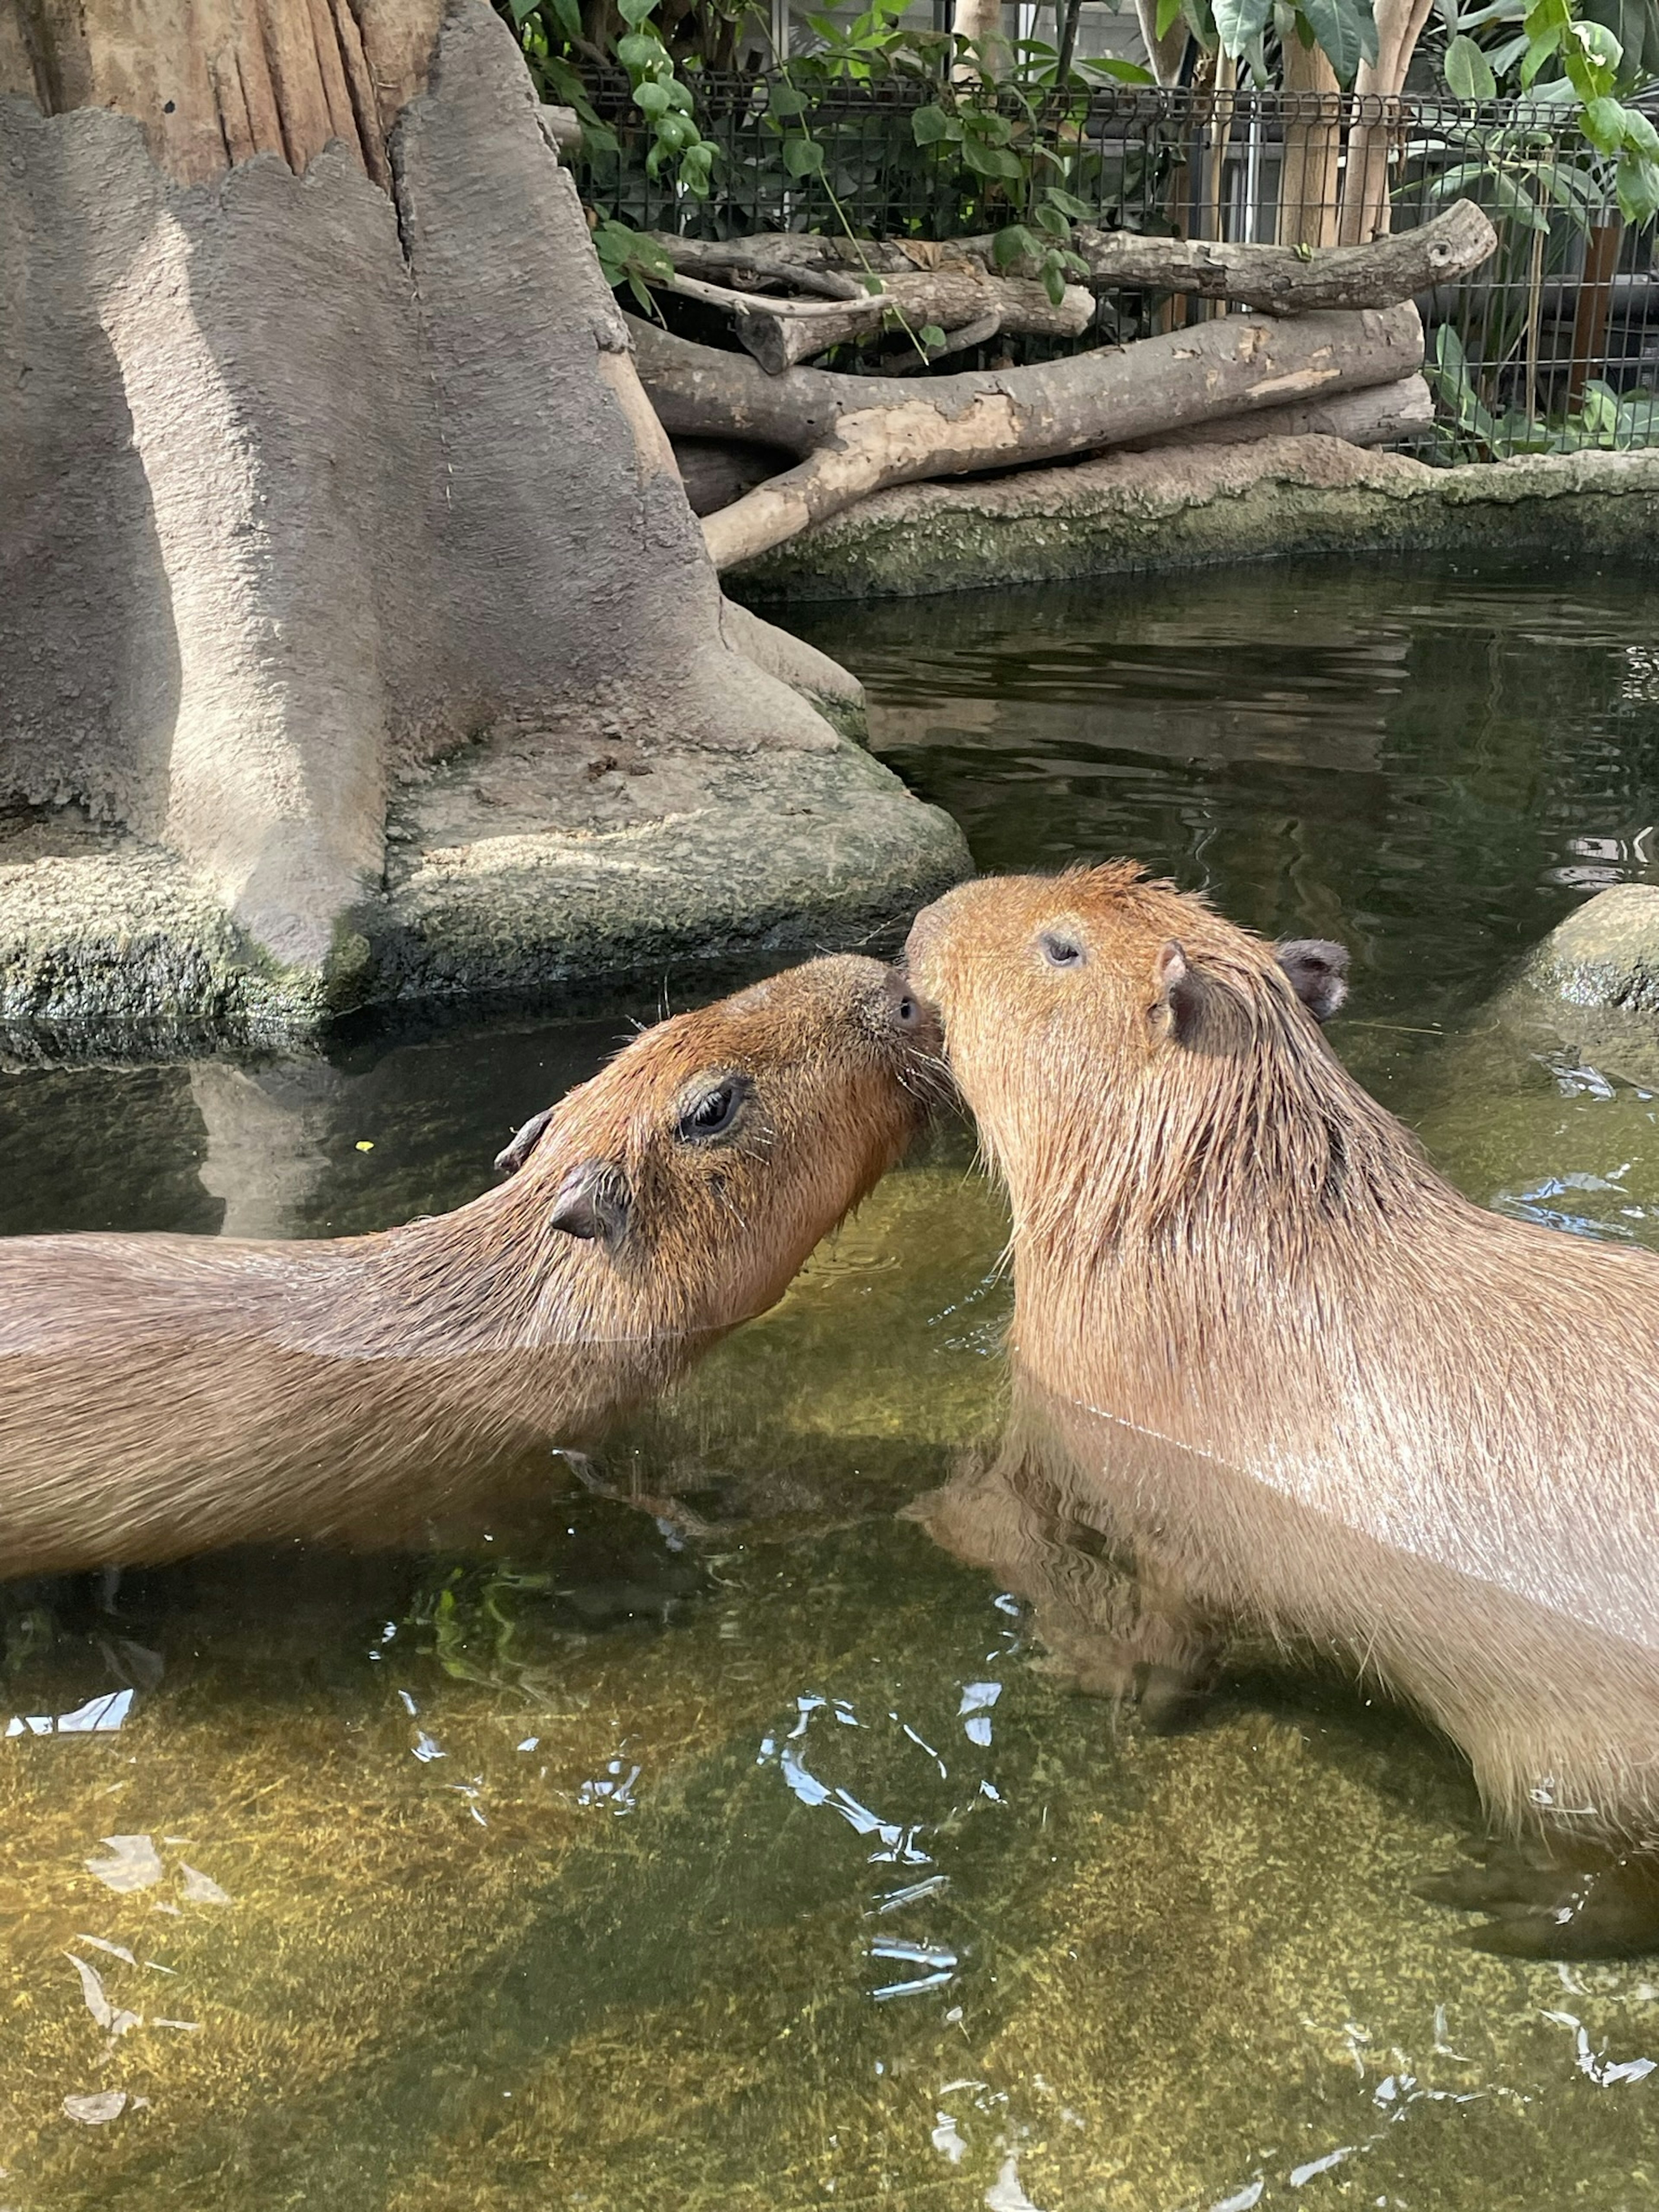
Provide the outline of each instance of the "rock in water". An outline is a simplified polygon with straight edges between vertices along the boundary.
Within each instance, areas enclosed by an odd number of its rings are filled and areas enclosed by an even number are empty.
[[[1573,912],[1534,950],[1518,979],[1520,983],[1575,1006],[1624,1009],[1629,1012],[1659,1017],[1659,885],[1628,883],[1607,889]]]

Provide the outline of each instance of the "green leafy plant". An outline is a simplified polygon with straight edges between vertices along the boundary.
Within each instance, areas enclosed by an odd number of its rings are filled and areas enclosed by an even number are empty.
[[[1183,16],[1201,46],[1247,61],[1257,85],[1270,83],[1273,74],[1267,58],[1266,40],[1270,29],[1276,34],[1281,52],[1292,38],[1306,49],[1316,46],[1324,52],[1341,84],[1351,84],[1362,61],[1376,59],[1377,40],[1371,0],[1158,0],[1158,28],[1161,37]]]
[[[1495,411],[1483,400],[1461,337],[1449,323],[1437,328],[1424,370],[1437,401],[1437,417],[1433,434],[1433,458],[1447,464],[1505,459],[1526,453],[1559,453],[1589,450],[1632,450],[1659,441],[1659,393],[1645,389],[1621,394],[1601,379],[1585,381],[1577,407],[1546,419],[1516,406]]]

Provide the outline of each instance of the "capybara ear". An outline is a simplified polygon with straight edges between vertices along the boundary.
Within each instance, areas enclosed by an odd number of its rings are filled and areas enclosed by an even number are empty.
[[[548,1224],[576,1239],[615,1244],[625,1234],[631,1220],[632,1194],[626,1176],[613,1163],[591,1159],[571,1170],[559,1188]]]
[[[553,1115],[554,1109],[550,1107],[533,1116],[520,1127],[507,1145],[495,1157],[492,1165],[498,1173],[511,1174],[518,1171],[531,1155]]]
[[[1275,948],[1275,957],[1300,999],[1316,1021],[1323,1024],[1340,1009],[1348,994],[1347,973],[1351,958],[1346,948],[1334,941],[1309,939],[1281,941]]]
[[[1199,1012],[1200,992],[1197,977],[1179,940],[1167,940],[1158,953],[1154,972],[1155,999],[1152,1011],[1154,1024],[1176,1042],[1184,1042],[1190,1036]]]

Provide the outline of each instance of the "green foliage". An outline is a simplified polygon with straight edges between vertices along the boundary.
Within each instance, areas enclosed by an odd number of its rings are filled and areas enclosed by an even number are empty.
[[[1580,8],[1571,0],[1490,0],[1490,4],[1460,12],[1455,0],[1442,0],[1441,15],[1450,34],[1441,63],[1447,87],[1455,98],[1471,101],[1493,99],[1501,91],[1517,91],[1559,108],[1563,126],[1581,139],[1592,159],[1583,166],[1598,200],[1613,199],[1627,222],[1643,225],[1659,215],[1659,134],[1650,118],[1628,101],[1659,70],[1659,0],[1590,0]],[[1631,43],[1595,14],[1597,5],[1617,15]]]
[[[1191,0],[1170,9],[1170,26],[1184,13],[1200,45],[1249,61],[1256,81],[1265,83],[1269,75],[1264,55],[1264,40],[1270,27],[1276,32],[1281,46],[1296,38],[1305,50],[1318,46],[1326,55],[1341,84],[1351,85],[1362,60],[1376,60],[1377,47],[1372,0],[1215,0],[1200,12]],[[1158,27],[1165,28],[1161,4]]]
[[[1449,324],[1439,325],[1425,372],[1437,401],[1437,418],[1433,435],[1435,458],[1447,463],[1499,459],[1526,453],[1559,453],[1589,450],[1631,450],[1659,442],[1659,394],[1645,389],[1620,395],[1602,380],[1587,380],[1576,410],[1545,420],[1519,407],[1495,412],[1482,399],[1462,342]]]

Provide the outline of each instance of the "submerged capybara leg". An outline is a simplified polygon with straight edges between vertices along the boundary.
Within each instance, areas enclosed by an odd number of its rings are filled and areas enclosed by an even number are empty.
[[[1466,1933],[1474,1948],[1506,1955],[1563,1960],[1641,1956],[1659,1953],[1659,1849],[1595,1845],[1565,1838],[1534,1834],[1520,1839],[1499,1838],[1478,1847],[1468,1863],[1413,1886],[1428,1901],[1491,1916]]]
[[[1040,1603],[1034,1625],[1049,1655],[1042,1666],[1083,1693],[1134,1705],[1150,1727],[1170,1732],[1189,1725],[1200,1715],[1219,1665],[1224,1642],[1171,1585],[1124,1576],[1105,1590],[1097,1584],[1087,1615],[1068,1604]]]

